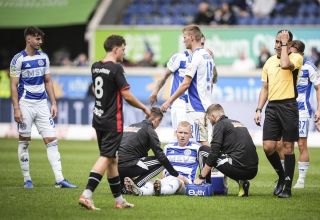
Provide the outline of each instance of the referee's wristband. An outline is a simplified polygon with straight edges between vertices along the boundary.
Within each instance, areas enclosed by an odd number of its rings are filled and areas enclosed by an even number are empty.
[[[255,112],[259,111],[261,114],[262,110],[261,108],[260,108],[256,108]]]
[[[198,178],[202,180],[205,180],[207,178],[203,177],[200,173],[198,177]]]

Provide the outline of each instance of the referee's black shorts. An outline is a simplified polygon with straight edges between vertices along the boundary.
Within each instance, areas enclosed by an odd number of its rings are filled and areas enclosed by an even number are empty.
[[[269,101],[265,111],[265,118],[263,128],[263,141],[269,140],[278,141],[282,138],[286,142],[293,142],[298,141],[299,137],[299,118],[298,105],[295,99],[286,99],[288,100]]]
[[[115,158],[117,155],[118,150],[120,145],[123,133],[122,132],[112,131],[106,131],[98,130],[96,129],[97,138],[100,154],[100,156],[102,156],[110,158]]]

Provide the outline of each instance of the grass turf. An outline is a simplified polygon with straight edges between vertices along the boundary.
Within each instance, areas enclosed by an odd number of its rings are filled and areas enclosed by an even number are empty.
[[[98,150],[95,141],[59,141],[59,147],[62,158],[64,177],[80,187],[76,189],[54,189],[54,177],[47,159],[45,148],[41,140],[33,140],[30,146],[31,174],[35,188],[31,190],[23,190],[23,182],[17,158],[17,140],[11,139],[0,139],[0,188],[1,192],[0,209],[0,219],[175,219],[279,219],[320,219],[320,170],[320,148],[310,149],[311,165],[307,175],[306,189],[293,190],[293,196],[289,199],[280,199],[272,196],[273,188],[275,184],[276,175],[264,155],[262,148],[258,146],[259,160],[259,172],[255,179],[251,181],[251,185],[248,198],[237,198],[238,186],[234,181],[229,180],[229,196],[197,197],[177,196],[147,197],[125,196],[128,201],[133,203],[137,206],[133,209],[119,210],[113,209],[114,201],[105,177],[94,194],[95,205],[103,210],[96,212],[88,211],[78,206],[78,198],[85,186],[89,172],[98,155]],[[297,168],[296,166],[295,181],[297,177]]]

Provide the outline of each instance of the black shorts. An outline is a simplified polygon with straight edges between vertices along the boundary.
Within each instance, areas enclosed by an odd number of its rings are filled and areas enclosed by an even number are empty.
[[[114,158],[116,157],[118,153],[118,149],[120,145],[122,137],[123,132],[96,130],[98,145],[99,146],[100,156],[102,156],[110,158]]]
[[[228,177],[236,181],[243,180],[250,180],[254,178],[257,174],[258,170],[257,166],[256,168],[242,168],[236,167],[228,163],[224,163],[224,164],[217,166],[216,169],[217,169],[222,173]]]
[[[267,106],[265,112],[265,118],[263,128],[263,140],[269,140],[278,141],[282,138],[285,142],[293,142],[298,141],[299,137],[299,118],[298,105],[295,99],[291,99],[287,100],[275,101],[270,101]]]

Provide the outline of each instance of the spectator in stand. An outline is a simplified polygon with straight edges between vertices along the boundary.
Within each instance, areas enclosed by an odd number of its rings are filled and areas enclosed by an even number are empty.
[[[238,22],[237,21],[235,14],[228,3],[224,2],[221,7],[220,9],[216,10],[215,15],[215,21],[217,24],[224,25],[234,25]]]
[[[63,47],[57,50],[53,53],[53,60],[52,65],[61,66],[71,65],[72,63],[70,59],[70,55],[71,56],[70,52],[67,48]]]
[[[258,59],[258,63],[257,68],[262,68],[265,63],[270,56],[271,58],[271,54],[267,47],[264,45],[262,45],[260,49],[260,53]]]
[[[73,63],[74,63],[75,66],[84,67],[89,65],[89,63],[87,55],[84,53],[80,53],[76,58]]]
[[[198,11],[194,18],[194,23],[200,25],[207,25],[212,24],[210,23],[214,21],[214,13],[212,9],[210,8],[209,4],[205,2],[201,2],[198,6]]]
[[[157,64],[153,59],[154,55],[152,51],[150,50],[146,50],[144,54],[144,55],[143,59],[137,62],[136,65],[136,66],[149,67],[156,67],[157,65]]]
[[[267,1],[263,0],[254,0],[252,4],[252,11],[255,17],[268,17],[273,10],[276,4],[276,0],[271,0]]]
[[[135,67],[136,65],[136,63],[135,63],[130,60],[126,58],[124,58],[122,64],[124,65],[122,66],[129,67]]]
[[[256,66],[253,60],[247,56],[245,51],[241,51],[239,54],[239,56],[234,62],[232,65],[232,69],[237,72],[244,72],[249,71],[255,69],[255,65]]]
[[[250,16],[251,10],[251,5],[250,5],[247,3],[252,1],[242,0],[231,0],[229,2],[231,6],[233,11],[235,12],[236,16],[242,17],[246,17]]]

